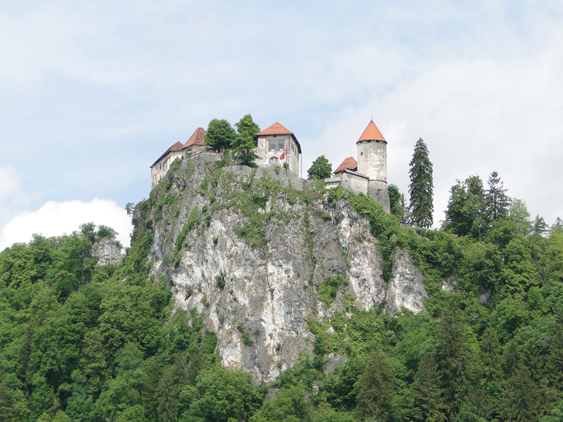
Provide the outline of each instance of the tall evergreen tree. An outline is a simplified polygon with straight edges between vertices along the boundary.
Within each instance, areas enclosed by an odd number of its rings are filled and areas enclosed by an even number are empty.
[[[502,397],[501,412],[503,419],[508,421],[527,422],[536,421],[539,407],[539,399],[538,388],[531,379],[529,370],[524,364],[520,363],[513,377],[509,379]]]
[[[468,340],[466,337],[466,328],[461,313],[452,301],[443,312],[439,328],[439,337],[440,345],[438,357],[440,364],[440,371],[444,392],[444,400],[448,407],[447,416],[449,421],[455,421],[461,405],[469,391],[473,376],[474,364]]]
[[[518,348],[514,340],[510,340],[504,347],[502,359],[504,370],[505,376],[508,378],[513,376],[515,372],[520,359]]]
[[[501,363],[500,344],[495,331],[488,327],[483,334],[480,343],[480,349],[481,367],[484,380],[487,384],[493,382],[499,382],[502,378]]]
[[[380,346],[376,343],[375,352],[366,363],[363,374],[358,380],[356,384],[357,394],[356,398],[360,415],[364,419],[379,421],[383,421],[388,420],[389,413],[391,409],[394,395],[394,389],[395,385],[394,375]]]
[[[421,227],[430,227],[433,223],[433,166],[429,159],[429,155],[428,148],[421,138],[416,142],[412,161],[411,159],[409,172],[410,180],[409,191],[410,199],[411,222],[415,225]]]
[[[496,171],[493,171],[488,178],[488,188],[485,195],[486,209],[489,221],[495,221],[507,216],[510,203],[510,199],[506,193],[507,189],[505,189],[500,177]]]
[[[549,349],[549,353],[546,362],[546,373],[549,379],[551,385],[561,393],[563,393],[563,319],[563,315],[560,315],[553,333]]]
[[[146,370],[142,396],[143,400],[143,404],[150,418],[157,420],[157,409],[159,405],[158,397],[157,393],[159,384],[162,377],[162,369],[158,358],[155,354],[148,362],[147,368]]]
[[[13,409],[13,397],[12,392],[4,375],[0,374],[1,378],[0,379],[0,421],[11,421]]]
[[[557,217],[554,223],[550,228],[550,233],[563,233],[563,219],[562,221],[560,217]]]
[[[419,421],[437,422],[441,422],[446,420],[445,412],[447,408],[442,399],[442,391],[440,387],[440,376],[438,371],[438,367],[432,354],[427,354],[420,362],[413,386],[414,392],[414,399],[415,419]]]

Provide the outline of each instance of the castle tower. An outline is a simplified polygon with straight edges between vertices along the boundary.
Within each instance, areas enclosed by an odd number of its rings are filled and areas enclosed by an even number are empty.
[[[369,178],[368,195],[381,205],[388,213],[390,209],[387,185],[387,142],[373,121],[372,119],[357,142],[358,165],[357,170],[360,173],[365,175]]]

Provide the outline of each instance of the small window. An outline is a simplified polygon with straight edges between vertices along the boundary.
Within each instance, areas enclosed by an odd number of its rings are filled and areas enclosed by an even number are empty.
[[[363,156],[363,152],[361,152],[361,156]]]
[[[272,157],[271,159],[270,157],[269,164],[271,165],[275,165],[279,164],[279,159],[276,157]]]

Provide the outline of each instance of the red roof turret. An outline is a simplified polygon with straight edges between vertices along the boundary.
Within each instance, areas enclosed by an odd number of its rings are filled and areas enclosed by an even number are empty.
[[[357,142],[366,141],[370,140],[373,141],[380,141],[387,142],[373,121],[372,119]]]

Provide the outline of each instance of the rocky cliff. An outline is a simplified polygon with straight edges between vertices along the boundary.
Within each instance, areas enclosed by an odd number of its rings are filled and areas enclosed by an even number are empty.
[[[206,314],[206,327],[217,334],[219,349],[224,366],[249,370],[257,382],[268,382],[276,378],[280,372],[297,362],[301,353],[312,353],[315,338],[309,328],[310,319],[330,323],[331,316],[352,306],[366,310],[379,306],[391,313],[403,307],[415,313],[421,311],[426,293],[423,277],[405,250],[398,250],[394,255],[391,274],[387,281],[383,278],[383,259],[367,218],[359,215],[346,199],[330,200],[322,182],[305,181],[281,168],[259,169],[229,165],[214,154],[204,154],[175,165],[153,191],[144,215],[136,208],[134,225],[147,227],[155,233],[149,255],[152,276],[173,282],[176,307]]]

